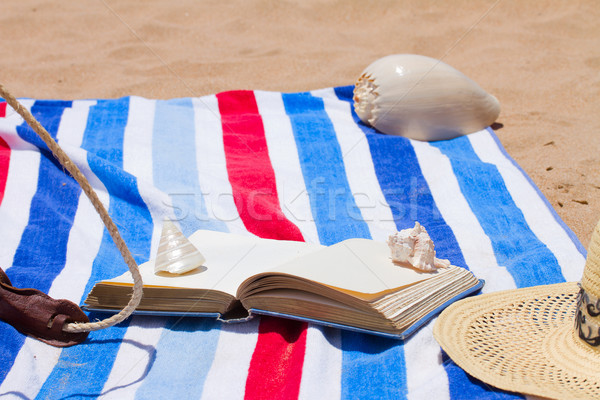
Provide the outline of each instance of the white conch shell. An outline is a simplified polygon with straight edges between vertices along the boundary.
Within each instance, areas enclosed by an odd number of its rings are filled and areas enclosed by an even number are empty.
[[[164,222],[155,264],[155,273],[160,272],[168,272],[174,274],[182,274],[197,268],[203,265],[205,261],[204,257],[198,250],[171,221],[165,220]]]
[[[354,107],[357,114],[362,121],[383,133],[402,136],[423,141],[445,140],[478,131],[494,123],[500,112],[500,106],[497,99],[483,90],[479,85],[456,69],[438,60],[424,56],[408,54],[399,54],[385,57],[375,61],[364,70],[356,83],[354,91]]]
[[[434,245],[425,228],[416,221],[414,228],[406,229],[389,236],[388,242],[391,252],[392,261],[403,266],[409,266],[424,271],[430,272],[435,271],[440,268],[447,268],[450,264],[449,260],[435,258],[435,254]]]

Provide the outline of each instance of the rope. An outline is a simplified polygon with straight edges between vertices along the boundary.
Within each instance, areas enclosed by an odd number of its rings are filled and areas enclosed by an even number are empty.
[[[15,97],[11,94],[0,83],[0,97],[4,98],[7,102],[28,124],[45,143],[52,152],[54,156],[79,184],[95,208],[128,266],[134,280],[133,293],[129,302],[121,312],[101,321],[85,323],[68,323],[63,326],[63,331],[71,333],[80,333],[104,329],[119,323],[128,318],[140,303],[143,293],[143,286],[142,279],[135,261],[112,219],[83,174],[47,131],[26,108],[21,105]]]

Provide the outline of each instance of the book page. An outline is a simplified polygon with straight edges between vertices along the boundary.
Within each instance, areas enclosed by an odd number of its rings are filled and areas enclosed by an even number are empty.
[[[367,239],[349,239],[315,252],[296,258],[278,266],[270,271],[287,273],[338,288],[361,293],[376,293],[413,284],[438,274],[437,272],[422,272],[394,264],[391,259],[391,254],[387,243],[374,241]]]
[[[255,274],[272,270],[276,266],[292,259],[324,248],[324,246],[302,242],[262,239],[255,236],[245,236],[214,231],[200,230],[188,237],[190,241],[202,253],[206,260],[204,264],[206,270],[197,269],[181,275],[163,273],[155,275],[153,259],[139,266],[145,287],[150,285],[218,290],[235,296],[238,286],[247,278]],[[127,273],[105,282],[132,283],[131,274]]]

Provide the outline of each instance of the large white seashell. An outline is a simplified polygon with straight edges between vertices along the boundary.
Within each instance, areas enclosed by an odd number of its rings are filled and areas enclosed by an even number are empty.
[[[454,68],[438,60],[420,55],[400,54],[385,57],[375,61],[364,70],[356,83],[354,93],[354,108],[360,119],[383,133],[402,136],[423,141],[445,140],[478,131],[492,124],[497,118],[500,112],[500,106],[497,99],[483,90],[479,85]]]
[[[416,222],[414,228],[406,229],[389,236],[388,242],[391,252],[392,261],[403,266],[409,266],[424,271],[431,272],[441,268],[449,267],[450,263],[448,260],[435,258],[434,243],[423,226]]]
[[[205,258],[198,250],[171,221],[165,220],[164,222],[155,264],[155,273],[160,272],[168,272],[174,274],[182,274],[202,266],[205,262]]]

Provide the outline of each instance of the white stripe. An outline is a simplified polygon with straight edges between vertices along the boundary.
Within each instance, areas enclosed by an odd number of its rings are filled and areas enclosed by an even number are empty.
[[[150,252],[150,259],[155,254],[161,234],[163,220],[166,215],[170,201],[169,197],[153,187],[152,144],[154,115],[156,102],[136,97],[131,97],[127,125],[125,129],[123,143],[123,162],[124,170],[136,177],[138,192],[149,210],[152,218],[153,229]],[[114,364],[103,388],[103,398],[133,398],[135,393],[142,383],[153,354],[164,331],[166,319],[162,318],[138,318],[134,317],[124,336],[122,343],[115,358]]]
[[[307,331],[306,346],[299,395],[299,400],[318,399],[336,399],[341,397],[342,349],[341,348],[341,330],[309,324]]]
[[[270,157],[275,172],[278,194],[282,209],[287,218],[298,226],[307,242],[319,243],[319,237],[311,210],[310,201],[306,188],[294,137],[293,130],[280,93],[255,91],[255,96],[260,114],[262,118]],[[299,398],[303,399],[322,398],[339,398],[341,394],[341,370],[342,356],[340,331],[309,324],[307,331],[305,354],[303,364]]]
[[[364,218],[368,225],[374,240],[386,241],[389,235],[397,230],[390,207],[387,203],[379,185],[367,140],[364,134],[353,120],[349,103],[339,101],[332,89],[318,91],[324,96],[325,108],[334,126],[344,157],[344,162],[349,184]],[[405,342],[404,350],[407,374],[408,398],[424,398],[423,389],[427,392],[428,398],[442,399],[449,398],[448,385],[448,379],[443,367],[439,362],[441,357],[439,345],[434,341],[429,328],[424,328],[415,334],[410,340]],[[311,393],[315,397],[318,393]],[[312,368],[317,371],[323,370]]]
[[[465,261],[469,268],[478,278],[486,280],[483,292],[491,292],[499,290],[516,288],[516,284],[507,269],[498,265],[490,239],[485,233],[461,192],[459,185],[448,158],[437,149],[425,142],[411,141],[424,177],[428,184],[434,200],[443,218],[454,234],[464,257]]]
[[[502,177],[507,189],[516,205],[522,212],[525,219],[530,228],[540,241],[546,245],[556,258],[560,266],[563,275],[567,281],[577,281],[581,278],[585,263],[585,259],[578,250],[569,236],[556,220],[545,202],[523,174],[501,151],[489,132],[481,131],[468,136],[475,152],[481,161],[495,165]]]
[[[429,399],[450,399],[448,376],[441,361],[442,357],[439,345],[434,338],[432,332],[434,321],[432,321],[417,332],[408,340],[405,341],[404,348],[407,379],[407,398],[412,400]]]
[[[323,88],[321,89],[312,90],[311,93],[313,96],[325,98],[337,101],[340,101],[335,93],[335,88]]]
[[[140,97],[130,96],[128,118],[124,133],[123,144],[123,169],[134,176],[138,179],[148,183],[153,183],[152,146],[153,132],[155,108],[156,104],[156,100],[148,100]]]
[[[74,218],[73,226],[69,234],[66,255],[66,262],[63,269],[53,282],[48,292],[50,297],[68,299],[78,304],[84,294],[84,290],[91,273],[93,262],[101,244],[104,226],[90,202],[82,192],[79,198],[77,211]],[[16,358],[14,364],[0,388],[0,394],[14,391],[19,392],[29,398],[34,398],[52,371],[60,356],[61,349],[53,347],[33,339],[27,338]],[[108,197],[104,191],[98,194],[104,202],[108,202]]]
[[[513,278],[506,268],[498,266],[491,242],[472,211],[462,193],[448,158],[437,149],[425,142],[411,141],[423,175],[428,183],[433,198],[442,217],[452,230],[468,266],[478,278],[487,280],[483,291],[492,291],[516,287]],[[405,352],[408,398],[413,399],[431,398],[436,399],[450,399],[448,378],[441,360],[441,350],[431,332],[435,319],[405,342]]]
[[[4,195],[0,209],[0,244],[0,265],[6,272],[12,265],[14,256],[19,245],[23,233],[29,222],[31,201],[37,190],[40,160],[40,153],[36,151],[11,150],[10,163]]]
[[[11,149],[8,174],[3,199],[0,205],[0,218],[3,222],[0,226],[0,241],[2,245],[0,249],[0,265],[6,272],[12,265],[13,259],[20,242],[23,233],[28,223],[31,201],[37,190],[38,177],[40,160],[40,153],[36,147],[21,139],[17,133],[17,127],[25,121],[11,108],[7,106],[5,118],[0,118],[0,136],[8,144]],[[34,100],[20,100],[21,104],[29,110],[34,105]]]
[[[248,234],[238,213],[233,199],[232,188],[228,178],[224,148],[221,122],[217,99],[215,95],[198,98],[192,98],[194,109],[194,120],[196,132],[196,145],[197,163],[199,183],[204,196],[208,217],[225,222],[232,233]]]
[[[157,250],[162,228],[162,222],[171,208],[167,207],[171,204],[169,197],[153,185],[153,136],[154,118],[156,106],[156,100],[150,100],[139,97],[130,96],[128,118],[123,137],[123,170],[136,178],[138,192],[149,211],[152,219],[153,229],[150,250],[151,259]]]
[[[12,367],[6,376],[4,381],[0,387],[0,396],[10,398],[10,394],[19,394],[13,398],[33,399],[37,394],[59,359],[62,349],[53,347],[34,339],[26,338],[24,343],[18,354]]]
[[[148,184],[142,180],[138,180],[138,191],[149,211],[152,219],[153,227],[153,232],[150,247],[150,258],[154,257],[157,251],[162,231],[162,225],[164,220],[168,218],[173,219],[174,217],[172,213],[173,207],[172,202],[169,196],[155,187]]]
[[[258,339],[258,327],[260,318],[256,318],[244,323],[223,324],[220,331],[219,338],[214,358],[204,384],[202,395],[202,399],[240,399],[244,397],[246,382],[251,361]]]
[[[312,94],[321,93],[327,95],[323,99],[326,111],[333,125],[341,150],[347,177],[350,188],[363,219],[368,224],[373,240],[386,241],[389,235],[396,232],[397,228],[390,208],[379,185],[367,139],[365,135],[353,120],[350,107],[350,103],[338,100],[333,89],[316,91]]]
[[[278,196],[282,210],[286,217],[299,228],[306,242],[319,243],[319,237],[311,210],[310,201],[306,188],[290,120],[286,112],[281,93],[254,91],[260,115],[261,113],[269,155],[275,174]]]
[[[18,137],[16,127],[23,122],[22,118],[17,114],[13,112],[0,120],[0,129],[9,135],[2,135],[11,147],[11,157],[8,177],[4,199],[0,208],[0,220],[12,222],[0,225],[0,239],[3,245],[0,251],[0,264],[9,267],[19,244],[22,234],[28,223],[31,200],[36,192],[40,159],[39,149]],[[77,110],[65,109],[63,115],[67,115],[67,123],[61,119],[57,135],[58,139],[68,136],[72,138],[67,142],[75,146],[80,146],[82,140],[77,137],[83,137],[89,106],[95,102],[84,101],[77,104]],[[21,100],[22,104],[29,109],[33,106],[35,100]]]
[[[0,133],[6,141],[10,144],[9,140],[11,140],[4,135],[15,136],[19,141],[22,140],[18,137],[17,130],[18,126],[24,123],[23,118],[15,111],[11,107],[7,105],[5,117],[0,118]],[[29,111],[31,111],[31,107],[35,104],[35,100],[31,99],[19,99],[20,103]],[[36,147],[32,145],[28,145],[30,149]]]
[[[81,147],[87,123],[89,112],[89,108],[97,103],[95,100],[78,100],[73,102],[71,108],[65,108],[62,114],[60,124],[57,133],[57,141],[63,146],[67,144],[74,147]]]
[[[124,139],[124,149],[123,153],[124,169],[136,176],[140,195],[150,211],[154,225],[151,248],[151,257],[154,255],[160,239],[163,219],[167,217],[174,217],[167,213],[173,209],[170,197],[150,184],[153,180],[152,152],[153,125],[156,102],[135,97],[131,97],[130,102],[130,109]],[[134,318],[134,324],[128,327],[122,344],[119,349],[115,362],[103,390],[104,396],[110,398],[121,398],[134,397],[135,393],[143,382],[144,376],[150,361],[150,352],[154,351],[165,331],[166,320],[158,318],[147,319]],[[126,344],[130,342],[143,344],[132,346]]]
[[[16,113],[13,109],[7,106],[6,117],[0,119],[0,135],[6,142],[12,150],[29,150],[39,152],[38,147],[22,139],[18,134],[17,127],[23,124],[24,122],[20,115]],[[27,99],[25,100],[20,100],[21,104],[28,110],[30,111],[36,100]]]
[[[91,275],[93,263],[101,245],[104,230],[104,226],[95,209],[85,194],[81,193],[79,198],[77,211],[74,220],[73,226],[70,232],[67,247],[67,257],[65,266],[61,272],[55,279],[48,293],[51,297],[66,298],[78,304],[83,296],[85,287]],[[102,203],[107,204],[109,200],[107,192],[100,191],[98,195]]]
[[[142,384],[155,357],[156,347],[161,337],[167,318],[157,318],[133,317],[122,340],[113,366],[102,391],[102,399],[118,399],[135,398],[135,393]]]

